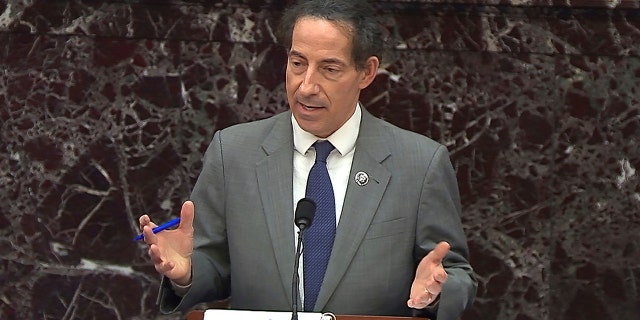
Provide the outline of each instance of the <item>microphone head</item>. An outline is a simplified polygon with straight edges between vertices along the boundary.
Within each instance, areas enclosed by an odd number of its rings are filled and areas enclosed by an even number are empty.
[[[296,208],[295,215],[295,219],[294,221],[297,227],[302,230],[310,227],[312,223],[315,213],[316,209],[316,205],[314,201],[308,198],[303,198],[298,201]]]

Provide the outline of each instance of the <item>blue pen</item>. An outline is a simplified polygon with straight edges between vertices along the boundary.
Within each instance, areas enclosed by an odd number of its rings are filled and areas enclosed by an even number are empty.
[[[152,232],[155,234],[159,232],[177,225],[180,223],[180,218],[175,218],[163,224],[152,229]],[[144,239],[144,235],[141,233],[132,240],[134,241],[138,241]]]

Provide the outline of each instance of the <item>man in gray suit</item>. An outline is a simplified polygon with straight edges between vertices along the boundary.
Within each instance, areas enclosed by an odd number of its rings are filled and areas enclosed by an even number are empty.
[[[461,210],[456,178],[445,147],[426,137],[396,127],[372,116],[359,103],[359,93],[373,82],[379,66],[382,43],[380,30],[367,1],[303,1],[285,12],[281,27],[288,53],[286,88],[290,110],[269,119],[238,125],[216,132],[204,158],[204,165],[191,197],[182,207],[180,227],[154,234],[151,229],[156,226],[146,215],[140,218],[140,225],[157,271],[164,276],[159,300],[162,312],[186,311],[198,303],[229,298],[232,309],[290,311],[295,292],[292,288],[297,233],[294,224],[294,209],[298,200],[305,197],[305,186],[316,155],[316,140],[328,140],[333,148],[325,162],[333,190],[335,221],[332,250],[326,263],[326,270],[314,304],[305,310],[350,314],[403,316],[424,315],[440,320],[457,319],[473,301],[477,284],[468,260],[468,250],[460,219]],[[311,299],[311,289],[300,285],[302,299]],[[299,268],[304,281],[309,267]]]

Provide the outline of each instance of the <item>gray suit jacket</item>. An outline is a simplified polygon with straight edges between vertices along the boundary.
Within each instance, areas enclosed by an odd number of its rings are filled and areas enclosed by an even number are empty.
[[[344,204],[324,282],[318,296],[315,310],[343,314],[411,316],[413,311],[406,306],[417,263],[440,241],[449,241],[451,250],[443,263],[449,275],[436,308],[432,309],[439,320],[457,319],[463,310],[472,303],[477,284],[468,261],[468,250],[460,219],[460,202],[456,178],[445,147],[426,137],[401,129],[374,117],[364,109]],[[237,309],[289,311],[291,307],[293,266],[295,253],[292,188],[294,147],[290,111],[268,119],[239,125],[217,131],[205,155],[203,168],[192,194],[195,210],[194,252],[192,257],[193,285],[183,298],[176,296],[164,278],[159,298],[162,312],[186,311],[198,303],[231,297],[231,308]],[[353,178],[358,171],[367,173],[370,181],[362,187]]]

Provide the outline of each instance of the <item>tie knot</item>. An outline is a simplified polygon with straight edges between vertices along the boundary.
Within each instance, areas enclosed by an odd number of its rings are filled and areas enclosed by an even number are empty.
[[[314,143],[314,145],[316,152],[316,162],[320,161],[326,163],[326,160],[331,151],[335,148],[334,147],[328,140],[319,140]]]

